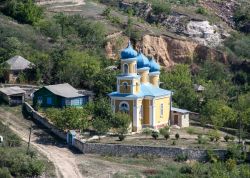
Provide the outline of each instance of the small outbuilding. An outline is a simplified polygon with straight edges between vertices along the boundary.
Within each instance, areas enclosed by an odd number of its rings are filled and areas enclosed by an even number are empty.
[[[69,107],[73,106],[76,107],[80,107],[84,105],[88,102],[88,96],[83,95],[79,93],[79,91],[67,83],[62,84],[52,85],[45,86],[34,92],[33,97],[33,104],[36,108],[37,106],[46,107],[56,107],[60,108],[65,107]]]
[[[189,127],[189,115],[190,111],[184,109],[174,108],[176,107],[171,107],[171,115],[170,124],[172,125],[176,125],[182,128],[187,127]]]
[[[4,63],[8,64],[9,68],[9,74],[8,79],[9,83],[15,83],[18,77],[18,76],[20,73],[25,71],[26,70],[33,69],[31,68],[35,65],[29,61],[21,56],[15,56],[11,58]]]
[[[25,94],[26,92],[22,89],[19,87],[7,87],[5,88],[0,88],[0,98],[4,101],[8,103],[10,105],[18,105],[23,103],[25,99]]]

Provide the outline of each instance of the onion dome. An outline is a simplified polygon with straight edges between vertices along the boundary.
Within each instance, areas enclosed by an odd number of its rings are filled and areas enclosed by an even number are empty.
[[[128,43],[127,49],[126,47],[123,51],[122,49],[121,56],[121,58],[124,59],[133,58],[137,56],[138,54],[136,50],[134,50],[132,46],[130,40]]]
[[[152,58],[149,62],[150,71],[148,72],[159,72],[160,70],[160,65]]]
[[[137,57],[136,56],[137,60],[137,66],[138,68],[149,67],[149,59],[140,51]]]

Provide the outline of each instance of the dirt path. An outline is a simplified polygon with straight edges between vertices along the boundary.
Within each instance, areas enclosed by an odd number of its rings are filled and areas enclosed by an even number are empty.
[[[32,145],[46,156],[48,157],[48,159],[54,163],[56,169],[56,173],[57,177],[61,177],[70,178],[68,177],[80,178],[82,177],[81,173],[78,168],[75,155],[67,148],[67,145],[64,145],[58,142],[52,137],[43,130],[34,125],[32,128],[31,143]],[[4,110],[5,109],[0,108],[0,113],[1,113],[0,117],[3,121],[4,123],[9,125],[9,127],[21,137],[24,141],[28,141],[29,129],[31,125],[32,121],[21,119],[12,113]]]
[[[21,114],[20,109],[16,110],[11,108],[11,109],[0,106],[0,121],[7,125],[26,142],[28,141],[29,129],[32,123],[32,128],[31,143],[35,148],[46,156],[55,166],[57,178],[83,178],[81,177],[97,178],[101,177],[104,178],[108,178],[113,177],[114,174],[118,173],[124,173],[133,170],[143,170],[148,168],[143,166],[138,166],[107,161],[102,159],[97,155],[85,155],[76,151],[68,149],[67,145],[60,140],[56,140],[53,136],[46,132],[46,129],[38,127],[37,125],[30,120],[24,119]]]
[[[37,0],[37,4],[40,5],[51,5],[47,8],[49,9],[64,8],[73,7],[82,6],[80,5],[85,5],[85,1],[83,0]]]

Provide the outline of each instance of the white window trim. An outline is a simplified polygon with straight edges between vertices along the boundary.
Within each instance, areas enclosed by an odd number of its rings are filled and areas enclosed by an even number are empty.
[[[128,102],[124,101],[123,101],[119,103],[119,112],[122,104],[126,104],[128,107],[128,111],[130,111],[130,107]]]

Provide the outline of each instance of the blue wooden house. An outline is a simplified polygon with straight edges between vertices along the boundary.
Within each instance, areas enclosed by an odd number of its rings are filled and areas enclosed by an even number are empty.
[[[64,83],[64,84],[51,85],[45,86],[34,92],[33,100],[33,104],[36,108],[37,106],[44,107],[55,107],[59,108],[66,107],[80,107],[84,105],[88,102],[88,96],[83,95],[79,94],[78,90],[74,88],[70,85],[68,83]]]

